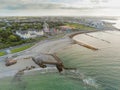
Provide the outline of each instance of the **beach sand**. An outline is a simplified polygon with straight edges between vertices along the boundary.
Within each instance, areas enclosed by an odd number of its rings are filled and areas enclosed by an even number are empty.
[[[52,54],[58,52],[60,50],[62,50],[67,47],[71,45],[71,39],[67,37],[65,38],[64,38],[57,40],[46,40],[38,43],[34,46],[29,49],[15,54],[11,54],[11,57],[16,55],[20,55],[12,59],[17,60],[17,63],[14,65],[12,65],[8,67],[5,66],[5,60],[2,60],[0,63],[0,78],[3,77],[8,76],[12,76],[20,70],[25,69],[27,67],[35,66],[36,68],[34,69],[40,68],[32,59],[31,57],[35,57],[38,56],[43,55],[44,58],[45,60],[52,61],[52,62],[55,61],[54,58],[48,55],[44,55],[44,54]],[[54,67],[49,65],[48,68],[51,67],[53,68]]]

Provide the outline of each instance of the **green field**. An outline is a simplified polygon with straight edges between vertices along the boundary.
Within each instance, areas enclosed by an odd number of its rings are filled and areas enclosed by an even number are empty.
[[[15,48],[11,50],[11,53],[16,53],[27,49],[33,46],[35,44],[27,44],[29,45],[20,46],[22,47]],[[2,51],[0,52],[0,56],[2,56],[6,55],[6,53]]]
[[[5,52],[0,52],[0,56],[1,56],[5,55]]]
[[[64,25],[71,27],[75,29],[84,30],[95,30],[95,28],[87,26],[82,24],[72,23],[67,23]]]
[[[18,48],[13,49],[12,48],[11,53],[14,53],[22,51],[27,49],[33,46],[33,44],[27,44],[29,45],[22,46]]]

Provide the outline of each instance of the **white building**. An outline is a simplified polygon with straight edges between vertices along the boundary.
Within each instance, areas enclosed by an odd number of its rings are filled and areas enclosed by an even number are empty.
[[[38,36],[43,36],[44,32],[43,34],[43,31],[34,31],[36,30],[31,31],[27,30],[29,31],[16,31],[16,35],[20,36],[20,37],[25,39],[30,38],[34,38]]]
[[[104,26],[103,22],[101,21],[97,21],[93,22],[89,25],[92,27],[99,28],[97,29],[102,29]]]
[[[87,26],[92,27],[99,29],[100,29],[104,28],[104,24],[103,21],[100,21],[88,19],[83,19],[83,21],[82,19],[80,23]]]

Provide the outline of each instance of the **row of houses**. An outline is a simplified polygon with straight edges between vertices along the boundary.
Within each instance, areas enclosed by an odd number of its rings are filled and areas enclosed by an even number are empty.
[[[103,29],[104,28],[104,22],[99,20],[93,20],[93,19],[81,19],[81,21],[79,22],[80,24],[86,25],[86,26],[93,27],[97,29]],[[78,23],[78,22],[77,22]]]
[[[33,30],[32,31],[30,30],[23,31],[19,30],[17,32],[16,30],[16,35],[17,35],[24,39],[30,38],[34,38],[39,36],[43,36],[44,35],[43,31]]]
[[[28,30],[22,31],[24,30],[18,30],[16,31],[16,35],[17,35],[24,39],[33,38],[40,36],[43,36],[44,34],[49,32],[49,27],[47,23],[46,22],[43,26],[43,30]]]
[[[28,30],[22,31],[20,30],[16,31],[16,34],[22,38],[26,39],[29,38],[35,38],[36,37],[46,35],[44,36],[48,35],[52,35],[61,33],[66,32],[71,32],[72,28],[73,30],[74,28],[67,26],[60,26],[60,30],[58,29],[53,28],[49,28],[49,25],[45,22],[44,21],[43,28],[42,30]],[[99,29],[105,28],[104,27],[104,23],[101,21],[97,21],[86,19],[88,20],[83,19],[85,20],[81,20],[80,22],[72,22],[74,23],[78,23],[88,26],[93,27]]]
[[[49,28],[49,25],[45,22],[43,25],[43,29],[41,30],[28,30],[22,31],[24,30],[18,30],[16,31],[16,35],[17,35],[24,39],[30,38],[34,38],[40,36],[38,37],[43,36],[54,35],[67,32],[67,33],[71,31],[73,29],[71,27],[65,26],[60,26],[60,29],[53,28]]]

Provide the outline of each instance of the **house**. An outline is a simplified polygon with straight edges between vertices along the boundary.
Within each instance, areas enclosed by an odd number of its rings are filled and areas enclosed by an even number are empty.
[[[104,24],[103,21],[94,20],[88,19],[84,19],[82,20],[81,20],[80,24],[82,24],[90,27],[94,27],[95,28],[100,29],[104,28]]]
[[[60,26],[61,31],[69,33],[69,31],[70,33],[72,29],[73,29],[75,28],[68,26]]]
[[[43,31],[31,30],[24,31],[18,30],[20,31],[16,31],[16,35],[20,36],[20,37],[25,39],[30,38],[34,38],[38,36],[43,36],[44,32],[43,34]]]
[[[94,27],[98,29],[102,29],[104,26],[103,22],[101,21],[93,21],[95,22],[91,22],[90,25],[92,27]]]

